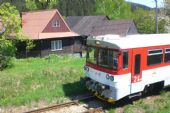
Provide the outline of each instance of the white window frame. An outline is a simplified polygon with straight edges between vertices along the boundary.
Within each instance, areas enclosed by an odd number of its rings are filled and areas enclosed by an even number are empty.
[[[165,48],[165,53],[170,53],[170,48]]]
[[[163,54],[163,49],[151,49],[153,50],[148,50],[148,55],[149,56],[156,55]],[[154,51],[159,51],[160,50],[162,52],[150,53],[149,52]]]
[[[168,60],[169,61],[165,61],[166,57],[166,55],[170,53],[170,48],[165,48],[165,52],[164,61],[165,63],[169,63],[170,61]]]
[[[59,20],[56,20],[52,21],[52,27],[60,27],[60,21]]]
[[[148,50],[147,62],[147,64],[148,66],[159,65],[163,62],[163,49],[162,48],[160,49],[154,49]],[[156,55],[162,55],[162,57],[161,62],[158,62],[149,64],[149,58],[148,57],[154,56],[158,56]],[[154,53],[150,53],[150,52],[154,52]],[[155,51],[156,51],[157,52],[155,52]]]
[[[62,40],[55,40],[51,41],[51,51],[55,51],[62,50]]]

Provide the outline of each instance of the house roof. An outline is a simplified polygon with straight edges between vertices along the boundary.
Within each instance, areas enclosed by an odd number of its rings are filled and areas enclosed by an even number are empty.
[[[108,34],[115,34],[123,36],[126,36],[127,35],[130,28],[134,23],[133,20],[111,20],[107,21],[103,21],[95,26],[96,27],[93,27],[91,34],[92,36],[96,36]]]
[[[75,36],[75,32],[74,34],[67,25],[66,23],[58,11],[58,10],[54,9],[56,10],[47,10],[39,11],[27,12],[23,12],[22,15],[22,28],[23,34],[24,34],[30,38],[33,39],[37,40],[38,39],[42,39],[41,34],[47,25],[57,12],[65,24],[68,29],[69,29],[69,33],[67,33],[68,35],[66,36]],[[60,33],[60,35],[57,34],[59,33],[49,32],[48,31],[48,35],[43,35],[43,39],[49,38],[64,37],[65,37],[64,33]],[[55,37],[54,35],[55,33]],[[45,37],[46,36],[48,37]]]
[[[104,20],[108,20],[110,19],[106,16],[68,16],[66,20],[67,23],[71,29],[72,30],[77,33],[81,35],[88,35],[86,36],[90,35],[93,28],[96,24],[100,23]]]

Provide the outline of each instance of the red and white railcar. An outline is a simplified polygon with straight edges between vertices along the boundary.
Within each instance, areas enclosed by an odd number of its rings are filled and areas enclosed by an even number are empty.
[[[87,56],[85,68],[86,78],[86,86],[96,94],[99,98],[106,99],[111,102],[112,101],[116,101],[124,97],[137,94],[140,94],[140,92],[146,91],[156,86],[165,86],[170,85],[170,34],[150,34],[146,35],[132,35],[125,37],[120,37],[116,35],[107,35],[95,37],[91,37],[87,39]]]

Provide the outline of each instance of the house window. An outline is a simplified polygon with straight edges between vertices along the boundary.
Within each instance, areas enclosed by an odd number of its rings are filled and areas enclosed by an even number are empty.
[[[162,63],[163,55],[163,50],[161,49],[153,49],[155,50],[150,50],[148,51],[147,62],[148,65],[153,65]]]
[[[170,48],[166,48],[165,51],[165,62],[170,62]]]
[[[62,50],[62,40],[54,40],[56,41],[51,41],[51,50],[53,51]]]
[[[58,20],[56,20],[52,22],[52,27],[60,27],[60,21]]]

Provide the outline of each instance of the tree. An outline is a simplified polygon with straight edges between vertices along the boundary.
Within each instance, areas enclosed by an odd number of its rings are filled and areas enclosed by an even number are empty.
[[[24,0],[0,0],[0,4],[5,3],[9,3],[14,6],[15,6],[18,11],[21,12],[26,10],[26,1]]]
[[[33,47],[32,42],[32,41],[27,39],[23,34],[22,36],[21,29],[21,20],[20,15],[18,11],[15,6],[11,6],[10,3],[4,3],[0,5],[0,19],[2,22],[3,28],[5,28],[5,30],[4,32],[0,34],[0,70],[1,70],[8,66],[10,62],[11,56],[12,58],[15,54],[15,44],[17,40],[17,39],[26,41],[27,43],[27,48],[29,49]]]
[[[35,0],[27,0],[26,3],[26,10],[33,11],[33,10],[37,10],[38,8],[35,2]]]
[[[115,19],[132,19],[134,20],[137,27],[139,33],[144,33],[148,34],[151,33],[155,33],[155,12],[151,10],[145,10],[141,8],[137,8],[136,10],[132,12],[131,7],[131,5],[123,0],[96,0],[96,15],[106,15],[110,17],[108,18]],[[159,19],[159,29],[160,33],[164,33],[165,32],[165,28],[166,22],[164,19]]]
[[[58,0],[26,0],[26,9],[29,10],[45,9],[51,9],[56,7],[58,3]]]
[[[58,3],[57,7],[61,14],[65,16],[79,16],[86,15],[90,15],[94,14],[95,10],[95,0],[59,0]]]
[[[2,69],[9,65],[10,60],[13,55],[14,57],[14,52],[15,50],[14,45],[14,41],[11,39],[12,40],[8,40],[11,38],[18,37],[20,35],[21,27],[20,28],[21,20],[19,14],[19,13],[16,8],[17,7],[12,6],[8,3],[5,3],[0,5],[0,18],[2,22],[4,29],[5,27],[5,32],[1,34],[0,35],[0,69]]]
[[[131,12],[131,8],[130,4],[127,3],[123,0],[96,0],[96,14],[99,15],[106,15],[110,17],[112,19],[127,19],[131,18],[132,13]]]
[[[165,0],[165,11],[166,15],[170,17],[170,0]]]
[[[4,29],[5,27],[5,32],[0,36],[3,38],[7,38],[12,37],[12,35],[14,36],[15,34],[15,37],[19,36],[20,30],[21,32],[21,28],[20,24],[21,26],[21,21],[19,13],[17,9],[15,8],[17,7],[12,6],[8,3],[3,3],[5,4],[0,5],[0,18],[3,24]]]
[[[139,33],[143,34],[147,34],[156,33],[155,28],[155,12],[151,10],[151,11],[146,10],[139,8],[137,9],[133,12],[133,18],[137,27]],[[164,19],[159,19],[158,23],[159,27],[159,33],[163,33],[165,32],[165,28],[166,22]]]

